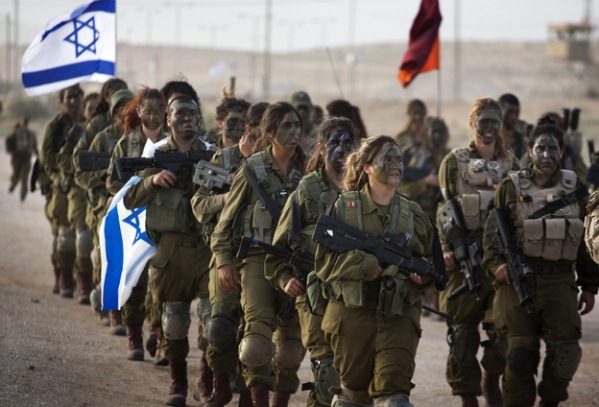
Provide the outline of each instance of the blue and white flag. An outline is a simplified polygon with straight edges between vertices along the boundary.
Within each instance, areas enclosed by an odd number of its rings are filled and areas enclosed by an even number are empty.
[[[23,56],[22,65],[22,81],[28,95],[33,96],[57,91],[81,82],[91,81],[104,82],[115,75],[116,53],[116,0],[97,0],[83,5],[68,14],[55,18],[48,22],[46,29],[35,38]]]
[[[101,280],[102,310],[119,310],[126,302],[131,294],[133,287],[135,287],[144,268],[149,259],[156,253],[156,248],[148,237],[146,230],[146,212],[147,206],[130,210],[125,207],[123,199],[129,187],[142,180],[142,178],[134,175],[114,197],[105,216],[102,221],[99,230],[102,267]]]

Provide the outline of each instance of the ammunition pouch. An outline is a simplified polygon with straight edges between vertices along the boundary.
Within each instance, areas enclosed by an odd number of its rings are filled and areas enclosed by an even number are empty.
[[[459,198],[464,219],[465,226],[468,231],[471,231],[481,229],[484,225],[488,212],[489,206],[493,198],[494,190],[479,190],[478,193],[470,194],[464,194]]]
[[[401,274],[399,274],[394,277],[386,276],[382,278],[380,287],[378,305],[378,310],[383,316],[390,317],[398,315],[402,315],[408,290],[406,281],[407,277]]]
[[[187,191],[174,188],[166,189],[160,188],[152,201],[148,204],[146,219],[146,228],[154,232],[177,232],[188,233],[192,228],[194,217],[191,209],[190,200]]]
[[[309,305],[312,314],[321,316],[324,315],[328,301],[323,290],[322,281],[318,277],[315,272],[316,271],[311,271],[306,278],[306,295]]]
[[[553,218],[549,219],[528,219],[523,222],[523,251],[526,256],[533,257],[540,257],[548,261],[565,260],[572,261],[576,259],[578,250],[584,231],[584,224],[580,219],[576,218],[565,219],[563,218]]]

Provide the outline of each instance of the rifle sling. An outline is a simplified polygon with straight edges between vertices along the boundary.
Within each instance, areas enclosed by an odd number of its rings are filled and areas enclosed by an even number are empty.
[[[268,194],[259,184],[256,176],[254,172],[248,165],[243,165],[243,172],[247,180],[254,191],[270,213],[273,218],[274,225],[276,225],[280,216],[281,212],[279,208],[272,198]]]
[[[298,191],[292,196],[291,209],[291,225],[289,234],[288,239],[288,243],[291,249],[294,250],[299,249],[302,243],[302,238],[301,231],[302,227],[301,222],[301,214],[298,197]]]
[[[588,195],[588,191],[586,187],[580,187],[580,188],[564,196],[560,199],[549,203],[543,207],[534,212],[528,219],[537,219],[549,214],[553,213],[558,210],[572,204]]]
[[[437,228],[433,224],[433,243],[432,247],[433,257],[433,264],[436,272],[441,275],[447,278],[446,270],[443,255],[443,253]],[[446,288],[440,285],[436,285],[436,288],[441,291]]]

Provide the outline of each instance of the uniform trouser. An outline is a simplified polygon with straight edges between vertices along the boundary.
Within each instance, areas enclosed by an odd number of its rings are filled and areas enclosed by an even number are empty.
[[[315,315],[310,312],[307,302],[308,300],[306,294],[296,298],[296,309],[298,314],[302,337],[302,344],[308,350],[312,364],[312,369],[314,376],[315,386],[310,393],[307,400],[307,407],[322,405],[318,400],[322,395],[317,395],[316,381],[321,380],[323,377],[318,377],[319,367],[317,364],[324,360],[333,360],[333,351],[330,345],[326,340],[324,332],[321,327],[323,319],[322,315]],[[319,391],[328,391],[328,389],[323,389]],[[333,379],[338,381],[338,376]]]
[[[121,308],[123,324],[127,325],[132,325],[139,326],[143,325],[146,315],[145,299],[148,286],[148,274],[149,264],[146,265],[137,283],[133,288],[130,296],[126,303]]]
[[[389,317],[385,317],[376,310],[376,306],[369,308],[348,308],[343,303],[330,301],[327,306],[321,327],[334,352],[334,364],[339,373],[342,386],[353,391],[367,392],[374,398],[401,393],[408,395],[414,386],[411,381],[415,370],[415,357],[421,333],[420,323],[421,303],[419,297],[415,302],[403,309],[403,315]]]
[[[148,268],[148,289],[146,293],[145,301],[145,305],[146,311],[150,317],[150,323],[152,328],[157,328],[161,326],[162,305],[159,301],[157,296],[156,289],[153,282],[153,274],[157,272],[149,263]]]
[[[538,393],[541,399],[551,402],[559,402],[568,399],[567,388],[578,365],[579,348],[578,341],[581,337],[581,319],[577,309],[577,296],[578,290],[573,273],[552,276],[537,276],[530,280],[533,299],[533,313],[529,314],[519,303],[514,288],[504,284],[498,285],[495,299],[496,319],[507,326],[508,336],[508,362],[503,379],[503,396],[505,405],[532,406],[535,400],[536,392],[534,377],[540,356],[540,346],[539,337],[543,337],[547,346],[541,379],[538,385]],[[566,351],[565,362],[557,363],[558,358],[563,358]]]
[[[241,266],[241,304],[246,324],[244,336],[253,335],[260,335],[275,342],[296,341],[301,342],[301,331],[297,315],[287,312],[289,308],[289,297],[283,292],[274,288],[266,279],[264,273],[264,256],[256,256]],[[302,361],[298,363],[297,368],[285,368],[276,361],[276,355],[272,362],[258,367],[243,366],[243,375],[248,389],[257,384],[264,384],[272,391],[295,393],[299,385],[298,371]],[[274,369],[275,376],[272,375]]]
[[[48,212],[52,219],[52,223],[56,226],[57,234],[56,263],[61,270],[61,273],[72,273],[75,262],[75,243],[74,245],[75,231],[71,229],[67,215],[68,207],[68,201],[67,194],[63,192],[57,185],[53,185],[52,190],[52,196],[48,206]],[[64,236],[69,235],[70,243],[65,244]]]
[[[210,303],[221,311],[224,310],[229,310],[228,315],[223,316],[231,320],[232,326],[237,327],[240,322],[240,313],[241,309],[239,293],[225,291],[221,286],[218,279],[218,269],[214,263],[210,269],[209,292]],[[220,350],[208,345],[206,351],[206,359],[209,366],[214,372],[219,373],[229,372],[237,363],[238,357],[238,343],[225,350]]]
[[[27,194],[28,190],[28,183],[29,175],[31,168],[31,155],[26,155],[24,156],[16,154],[11,155],[11,164],[13,171],[11,177],[10,184],[11,190],[15,188],[17,184],[20,184],[20,195],[22,201]]]
[[[446,289],[440,293],[440,306],[441,310],[453,316],[453,322],[448,322],[448,341],[450,345],[446,368],[446,379],[452,390],[452,395],[469,394],[481,395],[481,367],[491,374],[502,375],[505,369],[505,355],[506,349],[505,332],[496,328],[493,322],[493,313],[492,309],[494,293],[490,280],[481,273],[479,275],[483,289],[480,301],[477,301],[475,295],[465,291],[453,300],[448,300],[447,296],[464,282],[463,274],[454,269],[447,270],[449,279]],[[478,349],[481,344],[478,328],[481,322],[489,340],[482,342],[483,354],[480,364],[476,358]]]
[[[175,339],[167,337],[164,327],[165,309],[168,302],[186,303],[190,304],[196,297],[201,278],[208,277],[208,262],[210,258],[210,251],[198,235],[178,233],[163,233],[157,246],[157,251],[151,261],[153,268],[151,284],[155,287],[156,298],[159,303],[163,305],[163,328],[165,332],[163,347],[165,357],[169,360],[180,358],[186,358],[189,352],[189,342],[187,336]],[[191,322],[189,318],[186,325],[188,330]]]
[[[67,218],[72,230],[76,232],[80,230],[88,227],[86,221],[87,207],[88,205],[84,190],[74,185],[70,189],[67,196],[68,200]],[[91,253],[92,247],[83,247],[78,245],[76,253],[74,268],[74,272],[87,275],[93,279],[93,267],[91,259]]]

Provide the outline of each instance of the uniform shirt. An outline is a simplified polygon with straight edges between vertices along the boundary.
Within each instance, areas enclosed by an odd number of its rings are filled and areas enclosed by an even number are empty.
[[[459,166],[454,152],[450,152],[443,160],[439,169],[439,181],[443,200],[440,205],[457,196],[457,185]],[[482,240],[483,228],[468,232],[469,239],[474,242]],[[445,252],[453,250],[450,243],[449,243],[440,228],[439,235],[443,251]],[[472,140],[468,148],[470,158],[481,158]],[[506,170],[510,171],[515,171],[520,169],[520,164],[516,158],[512,156],[512,167]],[[495,152],[491,160],[499,161]]]
[[[54,180],[59,177],[59,152],[71,128],[76,124],[68,115],[61,113],[56,116],[47,126],[41,148],[41,161],[48,176]]]
[[[576,267],[578,277],[577,284],[582,287],[583,291],[588,291],[596,294],[599,286],[599,268],[592,260],[586,250],[584,243],[582,241],[577,254]],[[517,204],[517,199],[516,188],[511,178],[507,176],[500,184],[494,196],[494,206],[503,210],[510,223],[510,228],[514,237],[514,222],[516,218]],[[484,256],[482,264],[482,269],[494,280],[496,268],[505,263],[505,259],[498,253],[492,242],[489,229],[485,229],[484,244]],[[561,183],[562,172],[558,169],[552,177],[542,188],[551,188]],[[579,200],[580,212],[580,220],[584,219],[586,212],[585,208],[587,199]],[[521,255],[522,252],[522,242],[515,242]],[[583,185],[578,179],[576,189],[580,188]],[[550,264],[555,262],[545,260],[540,260],[545,264]],[[527,258],[528,262],[533,261],[539,262],[538,259]],[[558,261],[563,263],[563,259]],[[529,167],[532,169],[532,163]]]
[[[376,257],[363,251],[357,250],[341,253],[332,251],[321,245],[317,245],[315,263],[316,267],[315,271],[319,278],[325,282],[329,282],[337,280],[351,280],[364,281],[372,275],[378,264]],[[361,203],[364,231],[375,237],[381,236],[390,225],[392,204],[388,207],[381,207],[374,202],[371,196],[369,186],[365,185],[359,192]],[[412,213],[414,224],[414,234],[410,241],[409,246],[414,256],[432,258],[433,228],[429,218],[419,205],[409,200],[409,209]],[[345,201],[339,198],[332,213],[332,217],[339,219],[336,208]],[[407,208],[401,208],[402,212]]]
[[[211,243],[211,248],[218,268],[224,265],[235,264],[234,258],[237,248],[232,245],[234,221],[238,212],[243,210],[247,207],[253,208],[259,198],[245,177],[243,171],[239,171],[233,181],[230,191],[229,199],[223,209],[221,216],[212,236]],[[277,177],[281,184],[286,185],[294,167],[290,165],[288,174],[283,174],[273,157],[271,145],[263,152],[264,161],[265,165],[270,166],[271,170],[270,176]],[[291,161],[295,160],[295,156]]]

